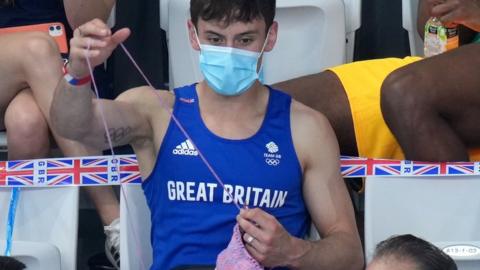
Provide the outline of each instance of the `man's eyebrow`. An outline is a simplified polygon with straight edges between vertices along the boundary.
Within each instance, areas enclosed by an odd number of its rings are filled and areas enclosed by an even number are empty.
[[[236,36],[251,35],[257,34],[260,32],[257,30],[249,30],[251,31],[247,31],[239,34]]]
[[[220,37],[224,37],[224,36],[216,32],[211,30],[207,30],[206,32],[205,30],[205,34],[211,34],[216,35]]]
[[[246,35],[254,35],[259,34],[259,31],[257,30],[249,30],[251,31],[247,31],[237,34],[236,37],[240,37]],[[212,30],[207,30],[203,33],[208,34],[210,34],[218,36],[224,38],[225,36]]]

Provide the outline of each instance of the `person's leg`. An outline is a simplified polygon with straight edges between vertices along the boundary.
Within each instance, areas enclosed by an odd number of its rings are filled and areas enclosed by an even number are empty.
[[[420,61],[401,68],[391,73],[382,86],[381,106],[383,115],[386,122],[402,147],[407,159],[431,161],[457,161],[468,160],[467,147],[477,147],[480,143],[480,116],[480,78],[477,74],[477,69],[480,65],[480,44],[471,44],[441,55]]]
[[[48,125],[42,113],[36,103],[30,90],[26,89],[17,94],[7,107],[4,119],[7,132],[8,152],[8,156],[9,160],[44,158],[48,155],[50,143]]]
[[[54,40],[47,34],[36,32],[31,33],[22,33],[0,36],[0,44],[2,44],[2,51],[0,58],[4,64],[4,73],[10,75],[14,74],[16,86],[8,88],[2,86],[2,90],[9,89],[8,92],[14,91],[15,95],[21,88],[17,85],[26,85],[31,89],[36,102],[49,123],[49,110],[55,88],[62,76],[62,60],[57,46]],[[6,81],[13,81],[11,79]]]
[[[343,155],[357,156],[358,154],[352,117],[348,99],[345,90],[337,76],[332,71],[326,71],[321,73],[302,77],[279,83],[274,85],[275,88],[282,90],[290,94],[294,99],[322,113],[327,117],[335,132],[340,146],[340,150]]]
[[[86,187],[86,190],[95,206],[104,226],[104,231],[107,237],[105,244],[105,253],[109,261],[118,269],[120,268],[120,219],[119,221],[120,214],[119,203],[112,187]]]
[[[36,102],[48,123],[50,122],[50,105],[53,98],[54,91],[58,83],[62,78],[62,61],[55,41],[46,34],[33,32],[31,33],[21,33],[0,35],[0,60],[0,79],[0,108],[6,108],[15,95],[27,87],[31,89]],[[73,141],[67,140],[58,136],[54,133],[55,140],[65,156],[84,156],[99,155],[100,151],[92,149]],[[114,194],[105,187],[96,191],[92,197],[93,201],[101,197],[103,202],[108,197],[110,202],[116,200]],[[99,213],[102,217],[102,221],[111,219],[111,216],[118,215],[118,210],[112,213],[104,214],[107,208],[101,208]],[[101,202],[94,201],[94,205],[101,205]],[[104,191],[103,197],[97,194]]]
[[[62,62],[56,43],[51,37],[44,33],[36,32],[23,33],[7,34],[0,35],[0,70],[0,108],[6,108],[16,95],[24,89],[29,88],[33,95],[38,108],[40,109],[48,124],[49,120],[49,111],[51,102],[55,88],[62,76],[61,72]],[[68,147],[75,144],[73,143],[64,142]],[[59,144],[61,148],[64,140],[60,139]],[[80,149],[84,148],[79,146]]]
[[[86,190],[90,198],[94,204],[97,210],[104,225],[108,225],[112,223],[115,219],[119,218],[120,213],[119,204],[118,200],[112,187],[85,187]]]
[[[23,56],[25,52],[21,45],[29,38],[35,36],[24,34],[5,34],[0,36],[0,78],[2,78],[0,81],[0,107],[3,114],[9,104],[20,91],[30,87],[25,79],[24,60]]]

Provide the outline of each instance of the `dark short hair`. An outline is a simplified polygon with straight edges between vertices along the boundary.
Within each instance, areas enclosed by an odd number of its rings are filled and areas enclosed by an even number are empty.
[[[374,256],[374,259],[389,258],[393,258],[403,260],[409,260],[413,263],[416,264],[419,270],[458,270],[454,260],[438,248],[432,244],[424,240],[409,234],[394,236],[379,243],[376,248]]]
[[[22,270],[26,268],[26,266],[21,262],[12,257],[2,256],[0,256],[0,270]]]
[[[221,21],[227,25],[233,22],[249,22],[256,19],[264,19],[267,29],[272,25],[275,16],[276,0],[190,0],[190,13],[192,21],[196,28],[199,18],[200,18],[206,21],[214,20]]]

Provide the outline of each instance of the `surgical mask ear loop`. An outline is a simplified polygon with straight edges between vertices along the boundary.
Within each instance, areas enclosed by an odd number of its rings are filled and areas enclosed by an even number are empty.
[[[201,48],[202,46],[199,39],[197,31],[195,26],[193,26],[194,34],[195,32],[195,37],[197,41],[201,52]],[[202,78],[202,76],[198,68],[195,68],[192,70],[195,75],[195,78]],[[189,54],[190,56],[191,62],[194,63],[196,61],[193,56],[193,54]],[[198,57],[197,58],[198,60]]]
[[[271,27],[270,27],[266,35],[266,39],[265,39],[264,43],[260,52],[259,59],[260,60],[264,54],[264,52],[266,45],[267,45],[269,36],[271,31]],[[263,58],[260,64],[259,70],[258,70],[257,74],[260,74],[262,72],[263,66]],[[198,37],[197,38],[198,40]]]
[[[200,49],[201,51],[202,49],[202,44],[200,42],[199,38],[198,33],[195,26],[193,26],[193,28],[197,42]]]

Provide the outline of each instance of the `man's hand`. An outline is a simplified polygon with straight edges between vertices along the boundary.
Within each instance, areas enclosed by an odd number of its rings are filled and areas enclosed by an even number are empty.
[[[264,267],[291,266],[293,260],[309,248],[308,242],[302,241],[291,236],[277,220],[271,215],[258,208],[242,210],[237,217],[237,221],[241,229],[245,232],[243,238],[246,248],[251,255]]]
[[[78,78],[86,76],[88,73],[88,66],[85,58],[88,57],[92,65],[92,68],[104,62],[110,56],[112,52],[119,44],[127,39],[130,34],[130,30],[126,28],[119,30],[112,35],[110,28],[105,23],[98,19],[93,20],[88,22],[75,29],[73,37],[70,42],[70,56],[69,73]]]
[[[475,31],[480,32],[480,0],[446,0],[442,1],[436,0],[427,0],[430,7],[431,7],[430,14],[435,17],[439,18],[441,21],[447,25],[456,25],[461,24]]]

